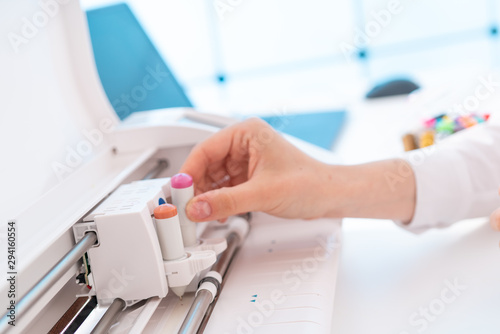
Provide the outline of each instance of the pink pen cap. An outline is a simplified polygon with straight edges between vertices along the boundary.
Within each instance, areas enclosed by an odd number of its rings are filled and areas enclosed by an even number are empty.
[[[186,212],[187,203],[194,197],[194,191],[193,180],[190,175],[183,173],[175,174],[171,179],[171,191],[172,203],[177,207],[184,245],[184,246],[189,247],[197,244],[196,224],[188,219]]]
[[[193,180],[191,176],[187,174],[183,173],[178,173],[171,178],[171,187],[177,189],[182,189],[187,188],[193,185]]]

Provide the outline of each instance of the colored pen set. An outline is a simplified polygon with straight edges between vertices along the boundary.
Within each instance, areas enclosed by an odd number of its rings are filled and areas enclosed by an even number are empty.
[[[473,113],[466,115],[452,115],[442,114],[433,118],[424,121],[422,129],[416,133],[412,133],[406,134],[403,138],[403,143],[405,151],[409,151],[430,146],[455,133],[474,126],[478,124],[486,122],[489,118],[490,114],[485,114],[481,115]]]

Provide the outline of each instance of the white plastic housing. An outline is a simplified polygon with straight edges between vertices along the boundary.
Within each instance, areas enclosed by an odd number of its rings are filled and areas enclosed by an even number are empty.
[[[209,250],[207,251],[187,252],[187,258],[173,261],[165,261],[164,264],[165,272],[168,278],[169,287],[174,287],[187,286],[198,273],[208,268],[216,262],[216,257],[215,252]]]
[[[156,231],[151,216],[160,199],[166,199],[164,190],[169,191],[169,178],[135,182],[121,186],[90,214],[84,220],[88,222],[94,221],[98,236],[99,246],[93,248],[88,251],[95,286],[93,287],[100,304],[108,304],[118,297],[131,304],[135,301],[155,296],[162,297],[166,296],[168,290],[163,263],[163,259]]]
[[[101,305],[108,305],[116,298],[121,298],[131,305],[140,300],[156,296],[161,298],[166,296],[168,291],[167,283],[178,296],[182,296],[191,283],[198,285],[192,280],[204,274],[216,260],[217,255],[227,247],[226,240],[221,238],[203,240],[195,247],[184,249],[178,216],[165,219],[157,219],[155,224],[152,216],[156,207],[170,196],[170,178],[132,182],[121,186],[84,219],[83,223],[75,224],[73,230],[76,241],[80,240],[87,231],[96,231],[99,243],[88,251],[92,275],[93,289]]]

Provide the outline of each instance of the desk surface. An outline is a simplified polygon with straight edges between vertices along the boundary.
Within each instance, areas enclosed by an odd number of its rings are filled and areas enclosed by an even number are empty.
[[[485,219],[459,223],[446,230],[434,230],[418,236],[407,232],[387,221],[352,220],[347,218],[343,225],[343,243],[337,287],[333,323],[334,333],[388,333],[401,334],[426,333],[498,333],[500,322],[498,315],[498,305],[500,298],[498,279],[500,275],[500,252],[498,245],[500,234],[493,232]],[[446,281],[456,283],[465,287],[455,298],[453,292],[445,294],[444,300],[453,302],[443,303],[442,290],[448,287]],[[431,321],[421,320],[420,308],[428,308]],[[409,322],[412,315],[414,323]]]
[[[500,296],[498,281],[500,277],[500,234],[491,230],[486,219],[463,222],[444,230],[433,230],[417,236],[398,227],[389,221],[361,219],[345,219],[343,225],[343,243],[339,273],[336,290],[333,333],[351,334],[368,333],[376,334],[453,333],[498,333],[500,326],[498,311]],[[418,124],[418,117],[404,98],[367,103],[360,103],[350,108],[350,113],[344,134],[335,151],[344,163],[358,163],[392,157],[403,152],[400,137],[404,132],[404,127]],[[443,300],[442,293],[449,281],[466,287],[456,296],[446,290]],[[427,321],[423,312],[428,312]]]

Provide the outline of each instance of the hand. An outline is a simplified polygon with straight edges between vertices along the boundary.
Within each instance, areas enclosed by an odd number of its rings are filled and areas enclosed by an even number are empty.
[[[324,216],[327,210],[321,203],[327,202],[322,196],[327,197],[328,182],[333,178],[327,166],[308,156],[286,140],[263,121],[254,118],[221,130],[210,138],[195,147],[180,170],[181,172],[190,174],[193,178],[196,196],[188,203],[186,210],[188,217],[195,222],[223,219],[231,215],[253,211],[262,211],[277,216],[288,218],[312,218]]]
[[[500,208],[499,208],[492,213],[490,217],[490,223],[493,229],[500,231]],[[500,188],[499,190],[499,195],[500,193]]]

